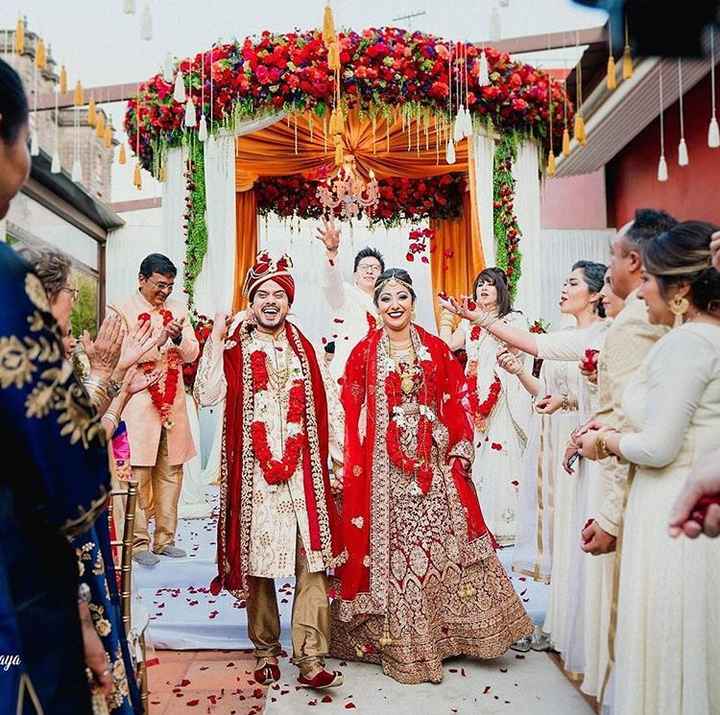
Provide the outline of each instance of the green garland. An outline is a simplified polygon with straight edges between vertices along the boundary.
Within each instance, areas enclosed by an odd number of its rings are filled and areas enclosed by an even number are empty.
[[[206,219],[206,195],[203,144],[197,140],[191,139],[188,146],[189,165],[186,171],[187,187],[185,221],[186,238],[185,243],[186,247],[184,265],[184,291],[188,297],[188,310],[192,314],[194,310],[194,284],[202,268],[208,245],[208,233]]]
[[[509,282],[511,297],[516,299],[517,287],[521,273],[521,253],[519,249],[519,242],[521,234],[514,208],[515,192],[515,182],[512,172],[512,167],[517,155],[517,138],[514,133],[504,133],[495,145],[493,183],[494,231],[496,250],[496,265],[506,271]]]

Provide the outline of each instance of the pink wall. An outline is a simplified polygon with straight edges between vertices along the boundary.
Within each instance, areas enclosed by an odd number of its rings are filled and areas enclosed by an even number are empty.
[[[607,227],[607,218],[604,168],[595,173],[561,178],[550,178],[545,180],[541,192],[541,226],[547,229],[603,229]]]
[[[606,167],[608,210],[608,225],[620,226],[631,219],[636,208],[649,207],[664,209],[680,220],[701,219],[720,224],[720,200],[717,195],[720,181],[720,149],[710,149],[707,145],[707,131],[711,112],[710,81],[709,76],[685,95],[684,106],[685,133],[690,159],[690,166],[680,167],[677,163],[677,152],[680,136],[678,103],[665,111],[665,149],[670,180],[663,183],[656,181],[660,149],[659,140],[660,135],[659,118],[650,125],[612,160]]]

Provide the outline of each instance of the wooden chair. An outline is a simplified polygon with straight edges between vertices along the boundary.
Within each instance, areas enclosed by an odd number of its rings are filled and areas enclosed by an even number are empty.
[[[146,660],[146,647],[145,630],[147,623],[140,624],[133,629],[132,608],[132,573],[135,519],[138,495],[138,486],[136,482],[129,481],[121,483],[127,485],[127,489],[117,489],[110,492],[113,498],[118,497],[125,498],[125,515],[122,539],[111,541],[112,548],[121,548],[120,567],[120,585],[121,615],[126,635],[131,645],[138,644],[141,655],[136,664],[138,681],[140,688],[144,712],[148,714],[148,684]],[[113,518],[113,502],[111,498],[109,516]]]

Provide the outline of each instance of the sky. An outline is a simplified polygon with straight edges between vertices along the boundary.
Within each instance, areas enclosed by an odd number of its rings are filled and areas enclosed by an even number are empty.
[[[320,26],[325,0],[275,0],[271,2],[240,0],[136,0],[136,15],[123,14],[123,0],[0,0],[0,29],[13,28],[20,14],[27,16],[29,29],[38,32],[51,46],[56,62],[67,65],[71,86],[79,78],[85,86],[139,82],[160,70],[168,52],[183,58],[208,47],[215,41],[240,38],[267,30],[282,32]],[[396,25],[431,32],[442,37],[471,41],[488,39],[491,8],[501,0],[332,0],[337,27],[361,29],[371,26]],[[605,13],[586,9],[568,0],[506,0],[509,6],[500,8],[502,38],[587,28],[604,24]],[[577,53],[561,53],[543,53],[525,59],[541,66],[573,66]],[[137,194],[122,172],[118,170],[113,199],[137,198]],[[141,11],[148,3],[153,19],[153,40],[145,41],[140,38]],[[124,103],[110,107],[116,127],[121,127]],[[426,13],[410,21],[398,21],[394,19],[412,13]],[[142,195],[157,195],[157,186],[149,182]]]

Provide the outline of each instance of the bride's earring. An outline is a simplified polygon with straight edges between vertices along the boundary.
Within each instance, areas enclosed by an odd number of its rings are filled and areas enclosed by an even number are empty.
[[[689,309],[689,301],[685,298],[677,295],[670,301],[669,308],[675,317],[674,326],[672,327],[679,327],[684,321],[684,317]]]

